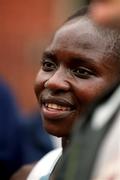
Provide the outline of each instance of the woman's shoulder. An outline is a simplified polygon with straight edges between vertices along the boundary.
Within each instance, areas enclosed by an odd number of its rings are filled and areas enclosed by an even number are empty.
[[[49,175],[53,169],[57,161],[61,155],[62,153],[62,148],[59,148],[55,149],[46,154],[42,159],[40,159],[31,172],[28,177],[27,180],[39,180],[43,177]]]

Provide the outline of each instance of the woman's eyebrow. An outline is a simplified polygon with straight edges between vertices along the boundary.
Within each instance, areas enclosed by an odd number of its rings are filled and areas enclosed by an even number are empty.
[[[72,56],[71,61],[76,63],[77,64],[86,64],[91,65],[89,64],[93,65],[97,65],[98,64],[93,58],[89,58],[84,56],[85,57],[81,56],[78,56],[80,57],[73,57]]]
[[[96,69],[100,69],[99,63],[94,59],[86,57],[80,56],[78,57],[72,57],[70,61],[71,66],[73,67],[77,65],[78,66],[83,66],[90,67],[90,68],[95,70]]]
[[[43,52],[42,58],[48,58],[54,60],[56,60],[56,57],[54,53],[49,51],[44,51],[46,52]]]

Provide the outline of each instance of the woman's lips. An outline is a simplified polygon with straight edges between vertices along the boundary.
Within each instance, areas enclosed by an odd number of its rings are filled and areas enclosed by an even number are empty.
[[[71,99],[67,98],[54,97],[50,96],[48,98],[48,94],[47,97],[45,96],[40,99],[41,109],[42,114],[44,118],[49,119],[57,119],[66,118],[68,116],[76,109],[74,103]]]
[[[71,109],[71,108],[66,106],[58,105],[54,103],[45,103],[45,107],[50,110],[55,110],[66,111],[70,111]]]
[[[42,113],[45,118],[50,119],[58,119],[67,117],[72,111],[72,108],[70,106],[66,106],[53,103],[47,103],[49,102],[45,103],[42,105]]]

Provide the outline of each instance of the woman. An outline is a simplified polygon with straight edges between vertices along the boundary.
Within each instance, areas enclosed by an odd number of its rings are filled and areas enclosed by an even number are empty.
[[[58,137],[62,137],[62,146],[63,150],[69,143],[69,138],[72,127],[75,121],[80,118],[85,111],[88,104],[94,100],[113,84],[120,80],[120,60],[119,53],[120,41],[119,43],[120,35],[116,30],[112,30],[100,27],[94,23],[90,17],[87,9],[82,9],[68,19],[56,33],[51,43],[46,49],[43,54],[41,61],[40,69],[36,78],[35,91],[40,107],[40,111],[43,118],[43,123],[45,128],[47,132]],[[54,152],[52,155],[53,161],[45,159],[42,162],[41,161],[28,178],[29,179],[41,179],[43,178],[48,179],[53,168],[60,154],[60,150],[55,157]],[[47,171],[44,165],[45,160],[50,166]],[[46,173],[41,173],[45,169]],[[43,170],[40,168],[43,167]],[[40,169],[37,171],[36,169]]]

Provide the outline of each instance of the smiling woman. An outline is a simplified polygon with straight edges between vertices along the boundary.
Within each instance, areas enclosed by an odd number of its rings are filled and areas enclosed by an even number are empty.
[[[120,61],[117,50],[118,48],[120,36],[115,30],[111,30],[97,26],[90,18],[87,11],[82,9],[73,16],[68,19],[63,25],[56,33],[52,41],[45,51],[41,60],[40,69],[36,78],[35,91],[40,107],[40,111],[42,115],[43,119],[43,123],[45,128],[49,133],[62,138],[63,148],[64,149],[69,141],[69,136],[73,125],[76,120],[81,118],[82,114],[85,113],[87,105],[100,95],[114,83],[120,80]]]

